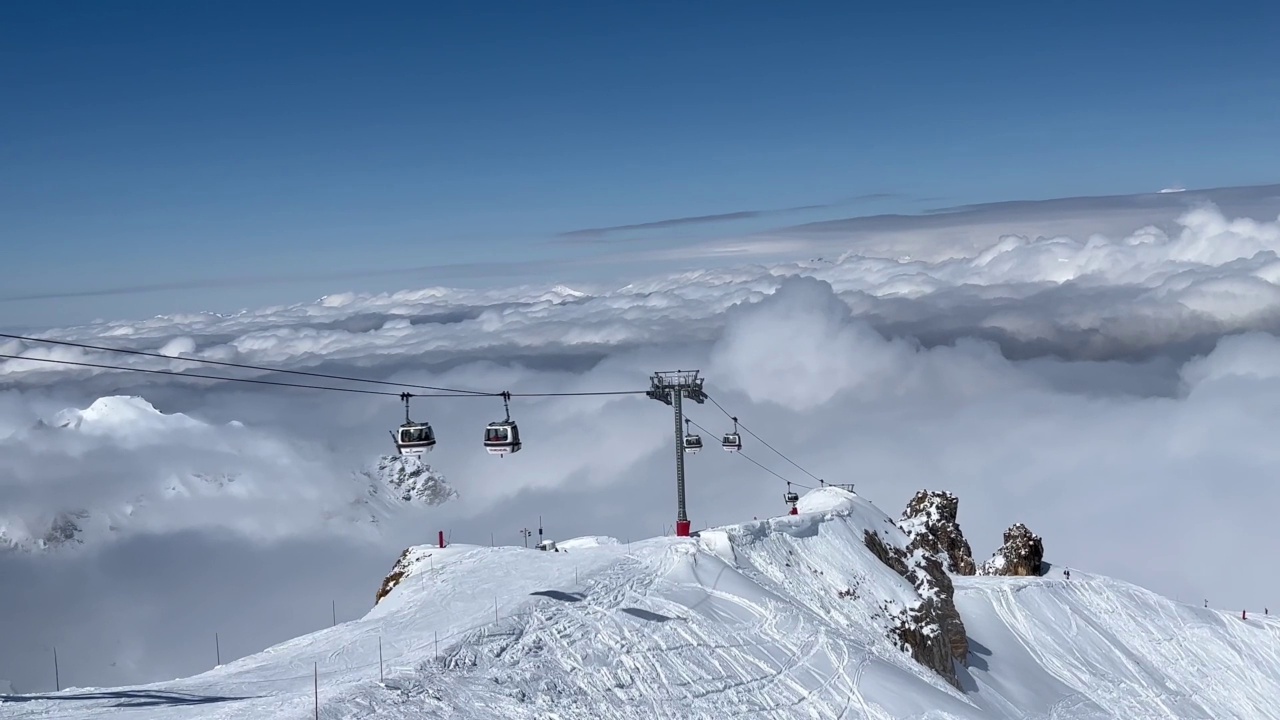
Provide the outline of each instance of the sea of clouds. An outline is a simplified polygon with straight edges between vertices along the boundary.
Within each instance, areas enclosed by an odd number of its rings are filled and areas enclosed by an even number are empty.
[[[960,495],[960,520],[981,562],[998,546],[1003,528],[1020,520],[1044,537],[1050,561],[1127,579],[1189,602],[1258,609],[1280,599],[1280,580],[1261,570],[1270,541],[1280,446],[1270,438],[1280,414],[1280,219],[1229,216],[1205,204],[1189,208],[1172,226],[1140,225],[1113,236],[995,235],[974,249],[919,258],[851,252],[832,258],[670,274],[617,286],[530,286],[485,290],[430,288],[382,294],[334,294],[315,302],[221,314],[166,316],[46,330],[40,337],[162,353],[167,360],[0,339],[0,353],[26,358],[0,361],[0,534],[15,547],[0,553],[0,674],[22,691],[51,686],[51,648],[58,646],[64,686],[131,682],[196,672],[212,664],[216,631],[226,660],[369,609],[377,583],[404,547],[447,530],[453,542],[518,544],[541,520],[551,538],[591,534],[638,538],[667,531],[675,516],[671,409],[642,395],[514,398],[526,447],[501,460],[482,452],[483,424],[503,416],[497,398],[418,398],[412,412],[435,426],[440,446],[426,459],[460,494],[445,505],[402,508],[372,521],[362,515],[354,473],[393,450],[388,432],[404,419],[396,388],[196,365],[179,358],[200,358],[424,385],[522,393],[645,390],[652,370],[700,368],[713,398],[754,432],[817,478],[847,483],[893,514],[920,488],[948,489]],[[713,446],[688,460],[690,515],[695,528],[785,512],[783,480]],[[187,379],[43,363],[41,358],[383,390],[384,396]],[[41,552],[31,543],[67,512],[83,514],[84,541]],[[812,477],[747,436],[745,453],[796,484],[814,485]],[[104,397],[137,397],[98,422],[57,428]],[[710,402],[689,407],[691,419],[716,434],[732,423]]]

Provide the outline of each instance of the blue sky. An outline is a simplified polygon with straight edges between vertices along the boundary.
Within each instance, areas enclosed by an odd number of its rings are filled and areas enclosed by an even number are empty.
[[[1034,3],[512,3],[77,2],[0,4],[0,236],[7,270],[0,294],[0,325],[11,327],[309,299],[325,292],[488,282],[556,281],[607,268],[560,269],[562,261],[757,231],[812,220],[998,200],[1153,191],[1174,184],[1198,187],[1274,182],[1280,151],[1280,51],[1273,39],[1280,11],[1272,4]],[[825,206],[718,222],[631,229],[567,241],[574,230],[816,205]],[[65,297],[69,292],[141,289],[149,292]]]

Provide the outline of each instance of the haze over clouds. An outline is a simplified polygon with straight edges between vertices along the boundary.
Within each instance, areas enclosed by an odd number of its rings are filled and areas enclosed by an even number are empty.
[[[1169,228],[1137,223],[1122,234],[991,234],[967,251],[962,242],[910,259],[861,249],[829,258],[658,275],[624,285],[526,286],[491,290],[431,288],[380,294],[336,293],[314,302],[224,314],[172,315],[53,329],[45,337],[164,353],[169,361],[0,339],[0,353],[31,359],[0,361],[0,526],[10,538],[42,535],[61,513],[85,511],[104,524],[79,547],[0,554],[0,574],[13,579],[0,594],[0,676],[32,691],[48,684],[44,656],[57,644],[65,684],[111,684],[185,674],[211,665],[214,631],[222,633],[224,660],[328,623],[331,598],[343,618],[362,614],[399,550],[447,529],[453,541],[515,543],[542,518],[552,538],[589,534],[636,538],[656,534],[674,520],[670,410],[644,397],[516,398],[511,409],[525,436],[525,451],[500,460],[482,453],[482,424],[502,416],[501,403],[491,398],[420,398],[412,412],[433,422],[441,444],[426,460],[458,490],[459,498],[438,506],[406,506],[369,523],[354,474],[392,450],[387,431],[403,420],[398,398],[191,380],[44,364],[38,357],[182,371],[192,357],[488,391],[644,390],[651,370],[701,367],[712,396],[770,443],[821,478],[848,483],[891,513],[922,487],[949,489],[961,496],[961,522],[979,557],[994,551],[1004,527],[1021,520],[1043,535],[1050,561],[1123,578],[1190,602],[1206,598],[1215,606],[1261,608],[1280,594],[1280,582],[1237,561],[1269,543],[1279,449],[1269,436],[1280,411],[1280,341],[1273,337],[1280,297],[1280,221],[1273,213],[1241,218],[1210,205],[1185,210]],[[782,512],[782,482],[737,457],[711,450],[688,460],[690,513],[695,528]],[[799,484],[813,480],[747,437],[746,453]],[[63,412],[115,396],[140,396],[152,407],[113,399],[105,424]],[[690,408],[691,418],[715,433],[727,428],[728,420],[709,404]],[[314,617],[288,617],[289,598],[315,597]],[[78,418],[80,429],[37,426]],[[196,473],[233,482],[192,483]]]

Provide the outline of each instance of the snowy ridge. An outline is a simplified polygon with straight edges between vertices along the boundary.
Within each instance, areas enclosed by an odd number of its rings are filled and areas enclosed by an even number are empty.
[[[76,690],[0,703],[0,718],[109,718],[128,705],[130,718],[294,718],[310,714],[313,662],[318,668],[322,718],[725,718],[748,714],[780,718],[1028,718],[1277,717],[1273,699],[1280,695],[1280,625],[1182,606],[1125,583],[1081,574],[1071,581],[1040,578],[961,578],[956,581],[972,653],[957,690],[884,636],[889,614],[919,599],[910,583],[876,559],[863,542],[868,530],[893,546],[907,541],[891,520],[867,501],[839,490],[824,489],[803,497],[799,514],[705,531],[697,538],[661,537],[627,545],[601,536],[565,542],[559,554],[514,547],[411,547],[398,585],[363,618],[290,641],[191,678],[107,692]],[[379,642],[385,659],[386,681],[378,682]]]

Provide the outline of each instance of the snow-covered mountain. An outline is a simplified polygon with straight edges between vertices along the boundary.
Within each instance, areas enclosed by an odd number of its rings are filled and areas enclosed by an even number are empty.
[[[173,529],[178,522],[195,527],[234,524],[236,502],[269,513],[272,502],[287,505],[301,513],[314,512],[312,523],[373,526],[398,514],[437,505],[458,496],[441,474],[415,457],[383,456],[348,470],[306,465],[318,449],[293,447],[289,441],[233,421],[217,426],[180,413],[162,413],[141,396],[110,396],[97,399],[85,408],[68,408],[0,440],[0,450],[8,449],[31,460],[18,466],[30,469],[28,477],[5,479],[15,483],[53,482],[87,476],[102,478],[91,495],[67,492],[64,507],[31,509],[18,506],[0,508],[0,550],[42,551],[91,545],[134,530]],[[309,477],[294,478],[286,473],[303,473],[314,471]]]
[[[968,652],[951,666],[956,683],[921,663],[893,632],[903,616],[921,608],[931,594],[883,557],[900,559],[913,540],[871,503],[842,489],[824,488],[802,497],[797,514],[708,530],[693,538],[663,537],[627,544],[601,536],[561,542],[557,553],[515,547],[419,546],[406,551],[366,617],[292,640],[190,678],[136,687],[66,690],[56,694],[0,699],[0,718],[107,720],[127,708],[130,718],[300,719],[318,712],[325,718],[574,718],[609,719],[765,717],[776,718],[1280,718],[1280,622],[1179,604],[1130,584],[1076,570],[1071,577],[953,576],[955,602],[963,619]],[[932,554],[917,547],[905,564],[937,562]]]

